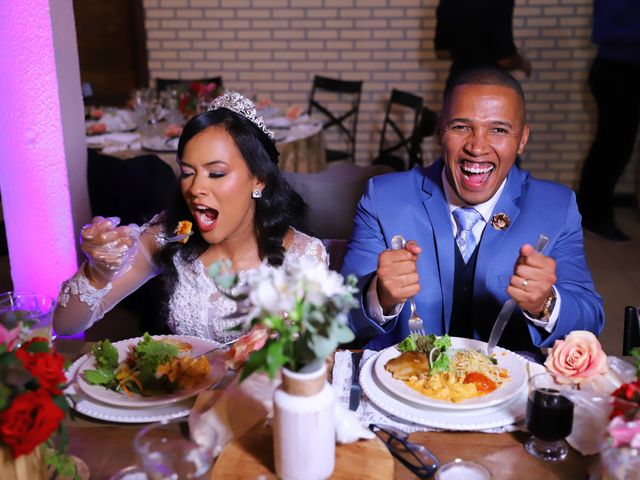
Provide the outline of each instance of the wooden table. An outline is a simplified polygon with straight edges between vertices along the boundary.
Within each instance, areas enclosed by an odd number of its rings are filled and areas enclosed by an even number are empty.
[[[543,462],[528,455],[523,448],[524,441],[529,437],[525,432],[495,434],[468,432],[421,432],[410,435],[410,439],[428,446],[443,464],[458,457],[484,464],[492,472],[494,479],[559,479],[579,480],[588,478],[588,470],[597,460],[596,456],[585,457],[571,448],[568,460],[558,463]],[[132,446],[133,435],[144,425],[134,424],[114,424],[78,415],[75,421],[66,420],[70,443],[70,452],[84,460],[90,469],[92,479],[107,479],[118,470],[136,462]],[[91,346],[86,342],[60,339],[56,341],[56,349],[71,359],[89,351]],[[412,479],[416,477],[396,460],[394,466],[393,479]],[[354,461],[352,479],[363,478],[358,476],[360,470],[359,461]],[[367,477],[387,480],[389,475],[378,477]],[[242,476],[240,471],[236,478],[252,478]]]

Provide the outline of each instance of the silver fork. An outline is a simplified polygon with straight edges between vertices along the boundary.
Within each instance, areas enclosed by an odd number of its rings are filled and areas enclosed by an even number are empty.
[[[410,334],[425,335],[425,333],[423,325],[423,321],[418,314],[414,298],[413,296],[409,298],[410,308],[410,316],[408,321],[408,325]],[[405,248],[406,242],[404,238],[400,235],[395,235],[391,241],[391,250],[400,250]]]

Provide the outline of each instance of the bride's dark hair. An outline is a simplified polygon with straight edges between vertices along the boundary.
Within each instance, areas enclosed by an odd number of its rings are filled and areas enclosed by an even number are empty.
[[[273,141],[256,125],[245,117],[226,108],[218,109],[202,113],[193,118],[186,124],[178,143],[177,160],[180,164],[186,146],[191,139],[208,128],[222,128],[229,133],[242,155],[251,174],[265,185],[260,198],[255,200],[254,230],[257,240],[259,257],[273,266],[280,266],[283,262],[285,250],[282,243],[284,236],[290,227],[307,233],[306,216],[307,207],[300,195],[293,190],[282,175],[278,167],[278,152]],[[172,234],[181,220],[188,220],[194,223],[194,233],[186,244],[178,243],[170,243],[156,253],[155,260],[163,268],[167,292],[171,292],[177,280],[177,273],[173,260],[174,255],[179,255],[188,263],[195,261],[210,246],[195,226],[195,222],[180,191],[178,191],[174,206],[166,212],[162,219],[165,232]]]

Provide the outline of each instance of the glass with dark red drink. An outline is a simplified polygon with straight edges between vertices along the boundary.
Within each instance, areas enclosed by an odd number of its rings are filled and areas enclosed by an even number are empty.
[[[552,376],[546,373],[542,373],[532,377],[529,382],[529,393],[526,414],[526,427],[533,436],[525,444],[526,451],[536,457],[551,461],[557,461],[564,460],[568,453],[568,446],[564,440],[572,431],[574,403],[568,399],[566,389],[563,395],[563,389],[572,388],[563,384],[561,388],[554,381]]]

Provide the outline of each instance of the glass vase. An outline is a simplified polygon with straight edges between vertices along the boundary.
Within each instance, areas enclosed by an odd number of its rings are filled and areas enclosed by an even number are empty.
[[[299,373],[284,369],[282,373],[282,385],[274,392],[274,456],[276,473],[282,480],[322,480],[330,477],[335,467],[335,425],[333,412],[335,399],[333,390],[326,381],[326,364],[312,373]]]

